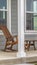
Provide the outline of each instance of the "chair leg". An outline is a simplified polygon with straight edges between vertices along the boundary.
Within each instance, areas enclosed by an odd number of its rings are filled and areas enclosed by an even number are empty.
[[[27,40],[26,42],[25,47],[25,51],[27,49],[29,52],[30,45]]]
[[[29,42],[28,51],[30,47],[30,40]]]
[[[26,51],[27,47],[28,42],[26,41],[25,48]]]
[[[7,43],[6,43],[4,51],[6,51],[7,45]]]
[[[36,50],[35,45],[35,41],[33,41],[34,46],[34,50]]]
[[[12,50],[12,46],[14,45],[11,44],[10,50]]]

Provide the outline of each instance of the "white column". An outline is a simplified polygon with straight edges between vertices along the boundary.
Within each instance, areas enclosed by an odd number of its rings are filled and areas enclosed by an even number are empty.
[[[26,56],[26,52],[24,50],[24,0],[18,0],[18,51],[17,55],[18,57],[22,57]]]
[[[8,13],[7,18],[8,16],[7,21],[7,26],[11,34],[11,0],[7,0],[8,4],[7,2],[7,8],[8,10],[7,15]]]

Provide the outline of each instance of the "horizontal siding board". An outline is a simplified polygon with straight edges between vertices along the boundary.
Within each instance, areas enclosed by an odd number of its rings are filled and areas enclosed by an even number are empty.
[[[31,34],[29,35],[25,35],[25,40],[37,40],[37,34],[35,35],[36,34],[32,35]]]

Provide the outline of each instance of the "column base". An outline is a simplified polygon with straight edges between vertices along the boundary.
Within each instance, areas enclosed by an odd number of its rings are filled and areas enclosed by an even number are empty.
[[[18,52],[17,55],[17,57],[26,57],[26,53],[24,52]]]

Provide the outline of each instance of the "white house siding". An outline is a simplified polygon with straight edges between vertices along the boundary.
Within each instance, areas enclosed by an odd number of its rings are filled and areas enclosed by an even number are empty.
[[[18,11],[17,6],[17,0],[11,0],[11,27],[12,35],[18,34],[18,16],[17,11],[18,13],[17,9]]]
[[[25,40],[37,40],[37,34],[25,34]],[[35,42],[35,46],[37,50],[37,42]],[[32,48],[33,48],[33,47],[32,46]]]
[[[18,11],[17,0],[11,0],[11,29],[12,35],[17,35],[18,33]],[[18,47],[17,43],[16,45],[13,46],[14,49],[17,49]]]
[[[37,34],[26,34],[25,37],[26,40],[37,40]]]
[[[12,35],[14,35],[18,34],[18,13],[17,15],[18,11],[17,0],[11,0],[11,27]],[[37,34],[33,35],[29,34],[31,35],[26,34],[25,37],[25,39],[35,39],[36,41],[37,38]],[[16,44],[13,48],[17,49],[18,47]],[[37,42],[35,45],[37,49]],[[25,14],[24,17],[25,19]],[[25,25],[24,28],[25,30]],[[25,6],[25,5],[24,4],[24,6]],[[25,24],[25,23],[24,22],[24,24]]]
[[[11,27],[12,35],[14,35],[18,34],[18,15],[17,12],[18,14],[18,9],[16,8],[18,8],[17,4],[17,0],[11,0]],[[5,46],[6,40],[4,36],[0,36],[0,49],[4,49]],[[27,35],[29,34],[26,34],[25,37],[25,39],[35,39],[36,41],[37,37],[37,34],[33,35],[35,34],[30,35],[32,34]],[[18,46],[17,44],[12,47],[17,50]],[[37,42],[35,45],[37,49]],[[24,16],[24,18],[25,18],[25,17]]]
[[[6,43],[6,39],[4,35],[0,35],[0,50],[4,50],[5,48]]]

